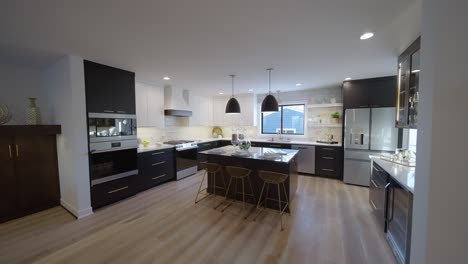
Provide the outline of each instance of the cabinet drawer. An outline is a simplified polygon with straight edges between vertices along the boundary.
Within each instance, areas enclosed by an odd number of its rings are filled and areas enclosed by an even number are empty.
[[[339,158],[340,150],[339,148],[329,147],[318,147],[317,150],[317,155],[320,157],[330,157],[335,159],[335,160]]]
[[[322,167],[317,169],[316,174],[321,175],[319,176],[324,176],[337,177],[339,175],[337,170],[335,169],[337,168],[330,168]]]
[[[117,201],[135,194],[137,192],[135,183],[137,175],[124,178],[96,185],[91,187],[91,191],[92,205],[93,208],[98,208],[103,206]]]
[[[170,149],[166,149],[155,151],[140,153],[139,155],[139,159],[145,160],[146,162],[151,163],[155,163],[163,161],[167,161],[173,159],[174,155],[174,149],[172,148]]]

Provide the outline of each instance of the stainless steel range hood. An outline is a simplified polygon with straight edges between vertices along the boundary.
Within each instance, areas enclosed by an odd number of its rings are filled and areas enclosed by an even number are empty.
[[[164,112],[165,116],[185,117],[189,117],[192,116],[192,111],[186,110],[169,109],[165,109]]]
[[[184,117],[188,117],[192,116],[192,112],[190,109],[190,104],[189,100],[190,98],[188,90],[182,89],[177,89],[167,84],[164,88],[164,100],[165,108],[164,112],[165,116]]]

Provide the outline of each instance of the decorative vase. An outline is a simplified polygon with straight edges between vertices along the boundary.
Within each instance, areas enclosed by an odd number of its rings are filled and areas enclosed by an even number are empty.
[[[26,123],[29,125],[37,125],[41,124],[41,114],[40,109],[36,104],[36,99],[38,98],[28,98],[29,100],[29,107],[26,111]]]

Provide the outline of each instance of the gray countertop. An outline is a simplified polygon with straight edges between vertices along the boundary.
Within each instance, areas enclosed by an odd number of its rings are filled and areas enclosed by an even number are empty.
[[[266,139],[250,139],[251,142],[255,142],[270,143],[275,144],[273,143],[281,144],[302,145],[326,146],[335,147],[340,147],[343,145],[340,143],[336,144],[332,144],[320,143],[312,141],[302,141],[298,140],[284,141],[277,140],[273,141]],[[200,140],[199,143],[209,142],[221,140],[225,140],[229,141],[232,139],[228,138],[211,138],[213,139],[208,139]]]
[[[218,148],[200,152],[200,154],[211,155],[240,158],[260,160],[265,161],[265,160],[270,161],[285,163],[289,163],[297,154],[299,150],[286,149],[268,148],[256,147],[252,147],[247,151],[240,151],[232,146],[226,146],[224,147]]]
[[[397,164],[392,162],[380,159],[378,156],[370,156],[373,162],[377,163],[383,169],[394,179],[406,189],[412,193],[414,193],[415,175],[415,167],[410,167],[402,165]]]

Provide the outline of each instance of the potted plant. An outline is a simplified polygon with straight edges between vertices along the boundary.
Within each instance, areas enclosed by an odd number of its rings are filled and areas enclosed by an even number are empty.
[[[333,119],[335,123],[339,123],[340,115],[340,113],[339,112],[335,112],[331,114],[331,118]]]

